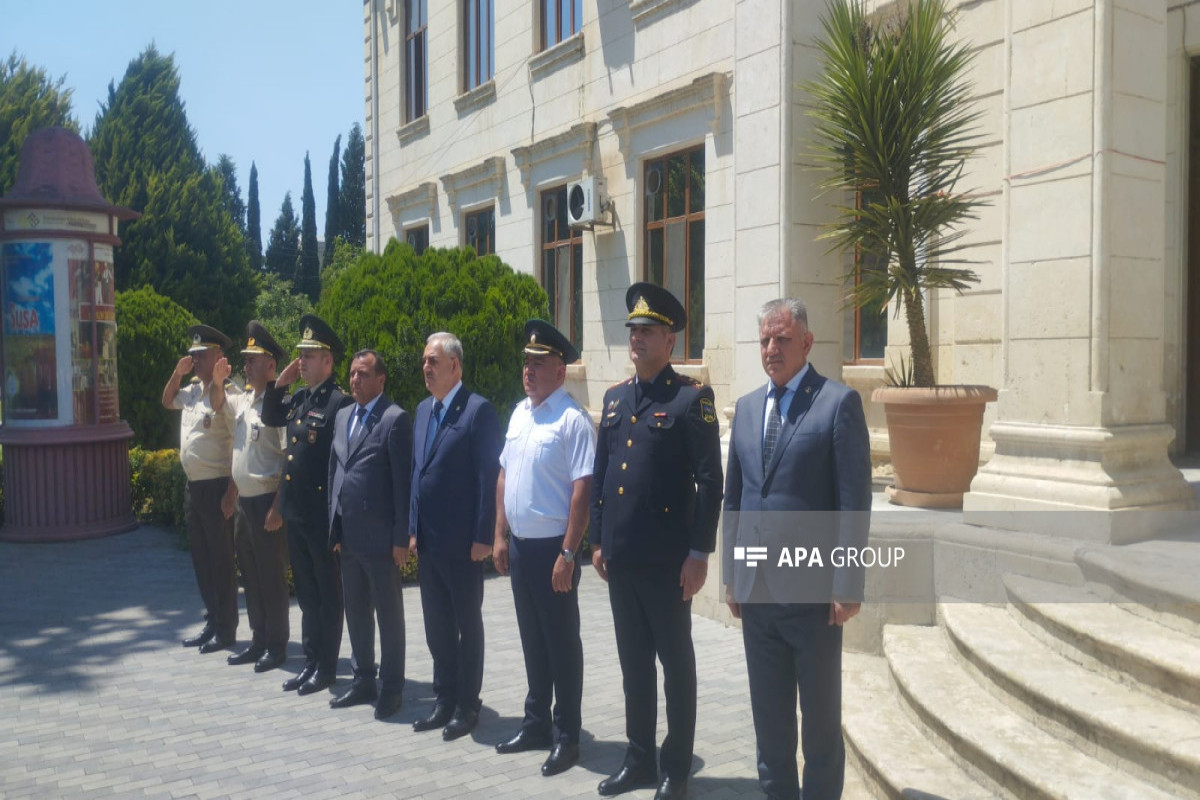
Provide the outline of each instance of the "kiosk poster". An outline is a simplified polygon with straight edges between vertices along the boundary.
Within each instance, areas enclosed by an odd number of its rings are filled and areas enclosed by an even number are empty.
[[[54,283],[52,245],[48,243],[17,242],[4,244],[2,252],[5,306],[4,311],[4,392],[6,416],[10,419],[58,419],[57,367],[55,349]]]

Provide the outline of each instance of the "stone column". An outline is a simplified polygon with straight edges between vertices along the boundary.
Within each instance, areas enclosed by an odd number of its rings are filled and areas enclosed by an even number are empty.
[[[1165,0],[1083,0],[1053,4],[1038,0],[1011,0],[1007,22],[1006,173],[1004,199],[1003,378],[996,421],[989,430],[996,447],[994,458],[980,471],[963,503],[966,522],[1122,543],[1154,534],[1157,516],[1129,513],[1138,510],[1182,510],[1194,506],[1193,492],[1166,455],[1175,430],[1167,423],[1163,382],[1164,326],[1165,133],[1167,102]],[[1013,514],[1039,511],[1092,512],[1071,514]]]

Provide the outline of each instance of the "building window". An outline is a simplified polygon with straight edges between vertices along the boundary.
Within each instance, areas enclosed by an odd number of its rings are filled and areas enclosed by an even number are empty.
[[[582,0],[541,0],[541,41],[543,51],[569,38],[581,30],[582,18]]]
[[[674,358],[695,361],[702,360],[704,347],[705,235],[705,171],[703,146],[645,162],[643,184],[645,195],[644,251],[645,279],[665,287],[684,303],[688,316],[688,327],[678,335]]]
[[[463,0],[464,91],[469,91],[491,80],[494,74],[494,29],[493,0]]]
[[[582,231],[569,226],[567,207],[567,186],[546,191],[541,194],[543,216],[542,231],[542,284],[549,298],[551,321],[555,327],[566,334],[576,348],[582,351]]]
[[[429,227],[427,224],[407,229],[405,233],[405,240],[414,250],[419,257],[429,246]]]
[[[464,214],[464,224],[465,244],[474,248],[477,255],[481,256],[495,253],[494,226],[494,206]]]
[[[882,364],[887,340],[887,306],[885,302],[861,307],[848,306],[844,315],[843,348],[843,358],[846,363]],[[861,285],[863,281],[886,269],[886,261],[876,254],[855,250],[855,286]],[[856,207],[861,208],[863,203],[872,201],[872,193],[866,192],[856,196]]]
[[[407,121],[413,121],[425,115],[427,111],[427,0],[406,0],[406,30],[405,49],[406,101]]]

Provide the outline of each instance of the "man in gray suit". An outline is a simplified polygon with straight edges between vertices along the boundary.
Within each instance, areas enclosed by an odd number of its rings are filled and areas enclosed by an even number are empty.
[[[840,723],[842,625],[859,611],[865,577],[861,568],[842,566],[835,548],[864,547],[868,539],[871,479],[868,435],[860,396],[847,386],[820,376],[807,360],[813,341],[804,304],[796,298],[770,301],[759,312],[761,358],[770,382],[738,400],[732,429],[724,503],[723,576],[728,604],[734,616],[742,619],[761,788],[770,798],[801,798],[797,761],[797,689],[801,714],[800,740],[804,758],[803,793],[804,800],[826,800],[842,796],[845,755]],[[794,568],[779,565],[782,546],[794,555],[802,547],[806,557]],[[751,568],[748,548],[764,548],[766,560]]]
[[[377,700],[375,718],[387,718],[400,708],[404,679],[405,639],[400,570],[408,558],[410,481],[412,457],[412,423],[408,413],[382,395],[387,369],[376,351],[362,350],[351,360],[350,389],[355,402],[337,412],[329,465],[329,496],[330,546],[340,554],[346,621],[352,645],[353,684],[347,692],[329,702],[336,709]],[[373,610],[379,621],[381,688],[377,694]]]

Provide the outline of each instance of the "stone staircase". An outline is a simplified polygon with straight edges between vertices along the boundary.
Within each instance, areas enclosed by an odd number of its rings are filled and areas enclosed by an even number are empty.
[[[886,625],[882,637],[882,656],[844,653],[844,727],[849,758],[868,794],[882,798],[1065,798],[1151,800],[1159,798],[1200,798],[1200,543],[1194,539],[1116,547],[1084,545],[1074,555],[1082,579],[1075,586],[1014,574],[1003,575],[1007,604],[964,602],[945,596],[937,603],[937,625]]]

